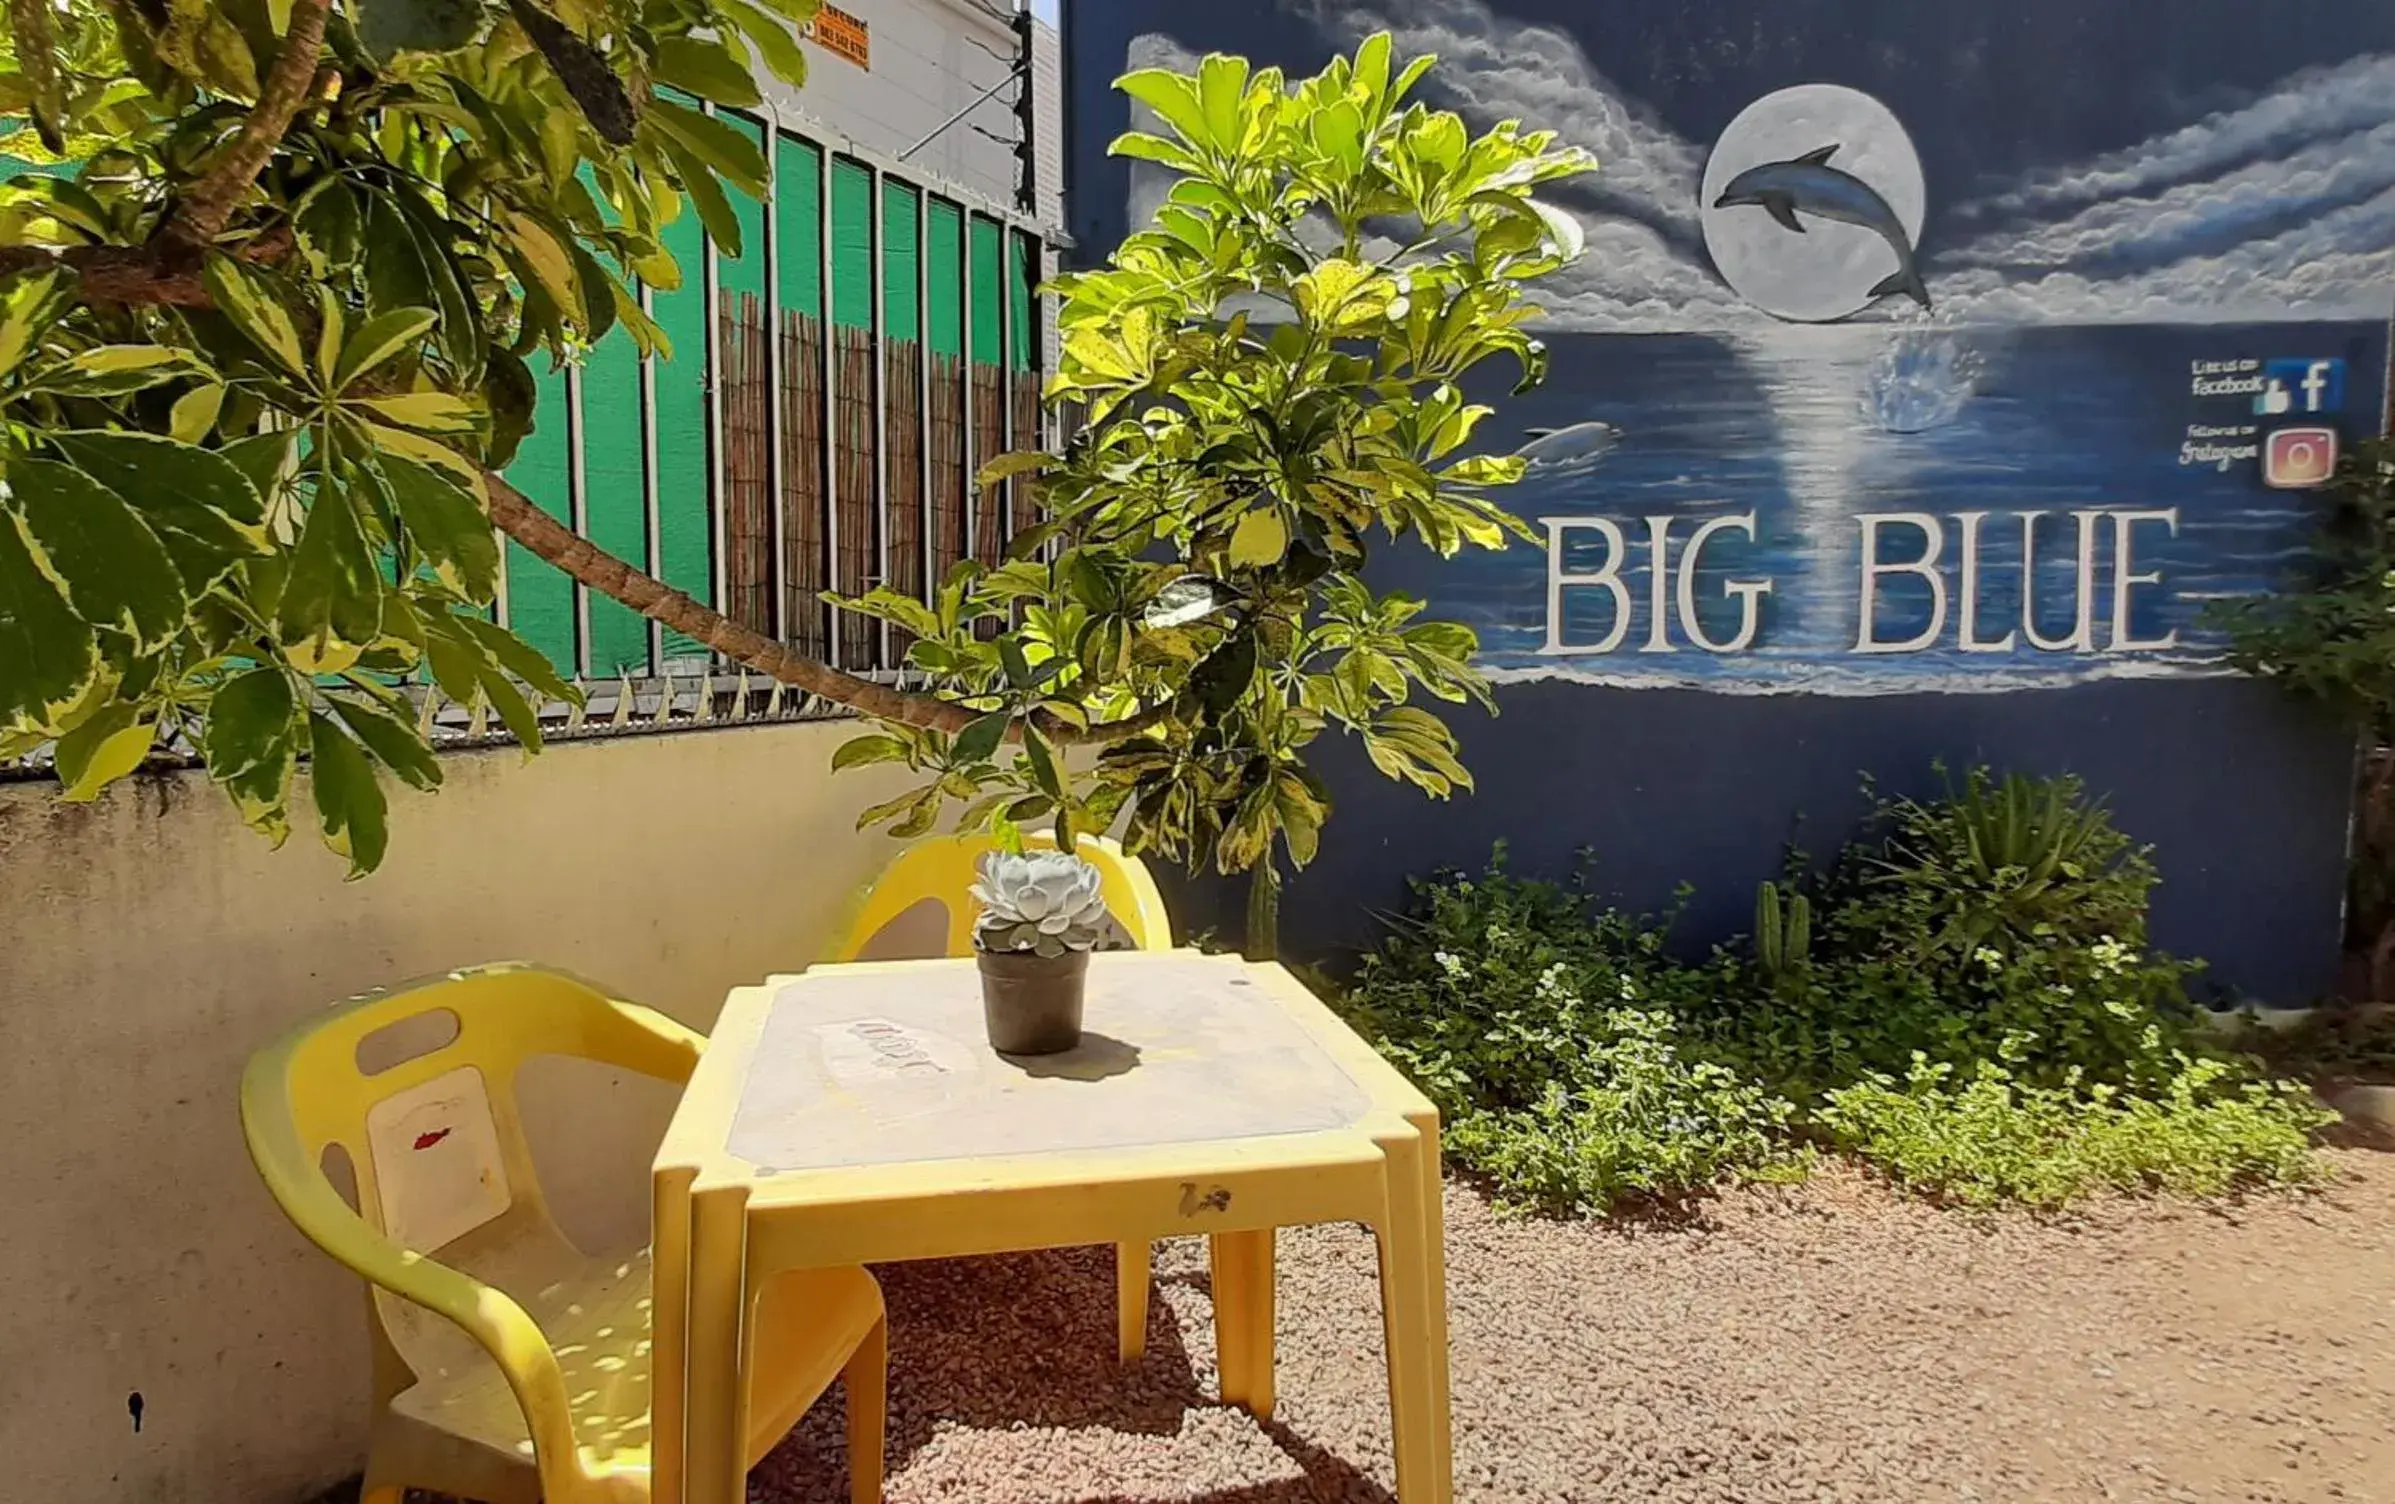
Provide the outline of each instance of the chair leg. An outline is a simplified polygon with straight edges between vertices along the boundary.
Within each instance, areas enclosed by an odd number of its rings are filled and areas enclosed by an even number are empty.
[[[386,1477],[370,1464],[366,1472],[359,1496],[359,1504],[404,1504],[405,1484]]]
[[[877,1321],[853,1353],[843,1371],[843,1379],[852,1504],[880,1504],[883,1492],[886,1441],[887,1319]]]
[[[1118,1349],[1120,1360],[1125,1363],[1137,1361],[1144,1352],[1152,1279],[1152,1245],[1145,1241],[1117,1244]]]

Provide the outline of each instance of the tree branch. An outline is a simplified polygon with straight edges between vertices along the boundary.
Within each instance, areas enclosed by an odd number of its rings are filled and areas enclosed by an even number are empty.
[[[210,245],[224,230],[238,204],[270,160],[302,106],[313,95],[329,9],[328,0],[295,0],[287,31],[255,104],[234,140],[210,171],[183,197],[160,235],[172,246],[192,251]]]
[[[61,248],[16,245],[0,247],[0,276],[57,265],[76,272],[81,280],[80,295],[85,301],[174,306],[206,310],[214,305],[197,269],[176,266],[150,247],[101,245]],[[283,224],[258,235],[236,253],[240,260],[264,263],[281,261],[296,245],[290,228]]]
[[[887,721],[955,734],[976,721],[984,712],[930,695],[903,690],[831,667],[728,618],[595,546],[537,505],[498,475],[484,472],[493,522],[514,541],[585,586],[770,678]],[[1061,744],[1099,744],[1125,739],[1165,720],[1171,711],[1169,703],[1082,730],[1042,711],[1033,720],[1048,739]]]

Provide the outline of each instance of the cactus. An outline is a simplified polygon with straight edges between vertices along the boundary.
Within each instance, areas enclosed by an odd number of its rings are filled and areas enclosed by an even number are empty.
[[[1102,897],[1100,873],[1087,862],[1064,852],[1031,852],[1020,856],[993,850],[978,863],[979,880],[970,893],[983,906],[974,930],[974,945],[984,951],[1006,953],[1032,952],[1048,957],[1102,948],[1109,938],[1114,923]]]
[[[1805,963],[1809,959],[1811,920],[1809,899],[1801,893],[1792,893],[1783,900],[1779,883],[1766,881],[1758,888],[1754,942],[1758,961],[1766,974],[1775,978],[1788,974]]]

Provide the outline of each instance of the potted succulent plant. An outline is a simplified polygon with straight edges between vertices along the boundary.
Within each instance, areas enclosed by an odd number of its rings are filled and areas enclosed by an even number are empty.
[[[982,908],[973,931],[989,1040],[993,1049],[1006,1054],[1050,1054],[1072,1049],[1079,1041],[1089,952],[1105,945],[1114,924],[1102,898],[1100,873],[1081,858],[1061,851],[1036,851],[1018,855],[994,850],[982,857],[971,893]]]

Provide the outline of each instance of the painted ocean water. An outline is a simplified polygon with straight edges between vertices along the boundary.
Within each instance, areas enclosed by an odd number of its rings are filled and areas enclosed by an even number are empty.
[[[1550,612],[1550,562],[1541,549],[1393,560],[1386,581],[1431,596],[1435,611],[1480,632],[1484,664],[1501,678],[1560,677],[1610,684],[1847,694],[2018,689],[2112,677],[2216,671],[2221,642],[2201,618],[2208,601],[2281,587],[2300,563],[2323,506],[2318,494],[2265,488],[2253,450],[2268,426],[2245,391],[2197,396],[2197,371],[2286,359],[2347,361],[2338,422],[2349,432],[2374,432],[2384,393],[2369,358],[2382,337],[2376,326],[2317,322],[2228,326],[1946,328],[1926,323],[1780,327],[1726,334],[1552,335],[1554,376],[1538,393],[1507,399],[1480,432],[1489,449],[1512,450],[1536,431],[1602,423],[1614,431],[1533,469],[1503,502],[1535,526],[1566,517],[1553,565],[1565,581]],[[1862,518],[1872,514],[1929,514],[1939,535],[1935,587],[1920,571],[1929,531],[1913,521],[1877,523],[1871,651],[1861,644]],[[1971,535],[1970,644],[1962,631],[1964,533]],[[1619,588],[1587,581],[1614,563],[1614,539],[1592,518],[1620,530]],[[1659,592],[1651,545],[1660,527],[1668,540]],[[1711,530],[1693,562],[1688,546],[1706,522],[1746,518]],[[2025,530],[2035,546],[2023,609]]]

